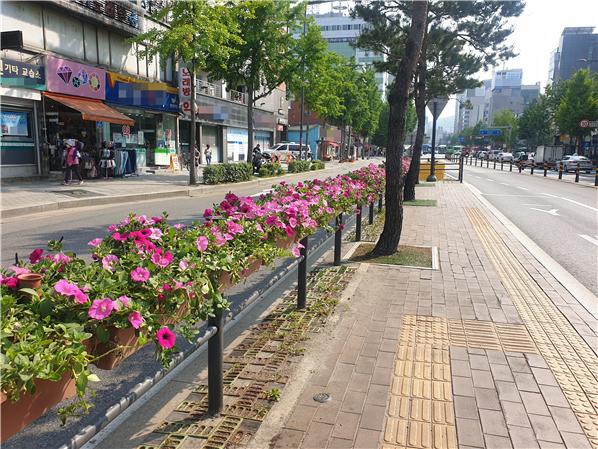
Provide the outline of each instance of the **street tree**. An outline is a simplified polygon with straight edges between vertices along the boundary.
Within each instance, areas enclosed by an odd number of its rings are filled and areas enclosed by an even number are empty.
[[[378,121],[376,130],[372,136],[371,141],[372,144],[380,147],[387,147],[388,143],[388,139],[387,128],[389,112],[389,106],[387,102],[383,102]],[[406,134],[412,133],[415,129],[417,124],[417,118],[415,108],[413,101],[410,101],[408,105],[406,123],[405,128]]]
[[[579,123],[583,120],[595,120],[598,116],[598,76],[591,77],[588,70],[583,69],[576,72],[568,82],[566,88],[565,92],[556,111],[556,121],[560,131],[569,135],[575,138],[577,151],[581,150],[581,143],[584,137],[590,133],[591,128],[587,127],[582,127]]]
[[[536,100],[535,100],[527,106],[518,120],[518,135],[519,139],[525,140],[527,149],[534,149],[539,145],[543,145],[550,144],[552,140],[551,129],[551,117],[546,98],[543,94]]]
[[[214,77],[225,80],[229,88],[245,87],[247,97],[248,159],[253,147],[254,137],[254,108],[256,101],[267,96],[284,83],[289,82],[295,74],[312,65],[314,59],[320,58],[321,45],[309,45],[322,39],[314,29],[315,25],[311,22],[306,24],[306,35],[302,36],[303,24],[306,19],[304,15],[304,5],[285,0],[245,0],[235,4],[232,8],[235,25],[239,30],[240,39],[231,44],[235,51],[230,57],[226,66],[216,66],[211,72]]]
[[[492,122],[492,126],[496,127],[500,127],[501,133],[500,135],[494,138],[495,141],[506,144],[507,148],[512,149],[517,141],[518,131],[518,119],[512,111],[507,109],[504,109],[497,112],[494,116]]]
[[[196,76],[199,72],[218,69],[226,70],[229,59],[238,54],[237,46],[242,42],[238,34],[239,26],[231,17],[231,9],[219,0],[190,0],[183,2],[172,2],[152,15],[154,22],[160,23],[168,19],[169,27],[155,27],[129,40],[137,46],[137,54],[151,61],[158,56],[162,65],[166,64],[166,56],[172,55],[179,63],[187,65],[191,78],[191,126],[189,152],[189,161],[194,161],[194,148],[197,143],[195,130],[196,126],[195,85]],[[191,162],[189,184],[197,184],[197,177],[195,163]]]

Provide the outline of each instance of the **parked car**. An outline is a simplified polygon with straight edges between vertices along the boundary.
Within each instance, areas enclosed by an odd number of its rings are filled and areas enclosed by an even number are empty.
[[[498,155],[496,160],[499,162],[512,162],[513,160],[513,155],[512,153],[504,152],[500,152]]]
[[[581,171],[585,171],[586,173],[590,173],[592,169],[592,162],[587,158],[583,156],[571,155],[562,157],[564,158],[561,161],[557,162],[557,166],[562,163],[564,172],[575,171],[578,166]]]
[[[519,155],[515,160],[514,158],[514,163],[515,163],[523,169],[524,169],[529,166],[534,165],[534,158],[535,154],[533,153],[527,154],[529,153],[524,153]]]
[[[479,151],[476,155],[477,158],[481,160],[484,160],[488,158],[486,156],[488,152],[486,151]]]
[[[493,161],[498,160],[497,158],[500,153],[502,153],[502,151],[500,150],[492,150],[488,153],[487,158],[489,161]]]
[[[306,158],[305,153],[307,148],[308,158],[311,153],[311,149],[309,145],[303,145],[301,153],[299,144],[292,142],[285,142],[274,145],[273,147],[263,151],[273,157],[275,157],[279,160],[283,162],[287,160],[287,155],[290,155],[292,159]]]

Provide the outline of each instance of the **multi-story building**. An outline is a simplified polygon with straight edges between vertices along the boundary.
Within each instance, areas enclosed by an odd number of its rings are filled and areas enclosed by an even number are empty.
[[[492,125],[494,117],[499,111],[507,109],[517,116],[523,112],[526,106],[539,97],[540,91],[540,82],[533,85],[522,85],[522,69],[511,69],[509,70],[501,70],[494,73],[490,90],[486,92],[486,100],[485,123]]]
[[[482,86],[476,88],[468,89],[456,96],[457,100],[455,106],[454,133],[460,133],[463,129],[475,126],[479,122],[485,119],[484,115],[486,99],[486,93],[490,88],[491,84],[491,80],[484,80]],[[465,102],[469,102],[472,108],[465,108]]]
[[[577,70],[588,68],[594,72],[598,71],[598,33],[594,33],[594,27],[565,27],[562,32],[558,48],[551,52],[549,65],[548,84],[561,80],[568,80]]]
[[[136,168],[146,165],[169,165],[172,155],[189,148],[189,116],[180,113],[179,80],[179,66],[172,58],[147,60],[137,52],[144,47],[128,42],[130,38],[156,26],[169,26],[153,22],[149,15],[165,1],[132,0],[126,1],[51,0],[43,2],[2,1],[2,75],[0,79],[0,175],[4,177],[21,177],[46,173],[50,170],[60,170],[62,162],[62,142],[69,137],[84,142],[84,168],[92,166],[102,142],[114,141],[121,175],[131,170],[133,160]],[[227,89],[223,82],[209,83],[204,75],[197,80],[197,134],[202,145],[211,143],[213,162],[245,160],[248,135],[246,98],[245,93]],[[287,125],[288,104],[284,85],[256,105],[254,125],[256,140],[266,146],[275,142]]]
[[[320,28],[323,39],[327,41],[329,50],[347,58],[354,58],[357,64],[367,66],[371,66],[373,62],[383,60],[385,56],[354,47],[361,32],[366,26],[366,22],[358,18],[353,18],[340,12],[331,12],[324,14],[317,14],[313,16],[317,24]],[[381,95],[385,98],[387,87],[389,82],[389,78],[388,73],[375,73],[376,82]]]

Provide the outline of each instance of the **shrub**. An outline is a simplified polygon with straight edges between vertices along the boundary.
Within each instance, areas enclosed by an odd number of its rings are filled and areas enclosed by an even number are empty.
[[[241,163],[228,163],[212,165],[203,169],[203,178],[205,184],[232,183],[246,181],[251,179],[253,172],[253,168],[251,164],[246,162]]]
[[[311,166],[311,170],[320,170],[325,169],[325,164],[323,161],[319,160],[313,160]]]
[[[311,162],[312,161],[298,160],[292,160],[288,165],[288,173],[296,173],[305,172],[310,170]]]

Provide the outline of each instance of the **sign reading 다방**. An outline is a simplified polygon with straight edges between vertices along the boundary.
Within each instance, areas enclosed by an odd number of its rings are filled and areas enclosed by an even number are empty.
[[[52,92],[103,100],[105,99],[105,84],[106,72],[102,69],[51,56],[47,56],[47,85],[48,91]]]
[[[191,118],[191,75],[189,71],[186,67],[181,67],[179,71],[179,88],[180,110],[188,120]]]
[[[2,58],[0,61],[0,85],[4,87],[21,87],[40,90],[45,90],[45,73],[43,65],[27,63],[10,59]]]

